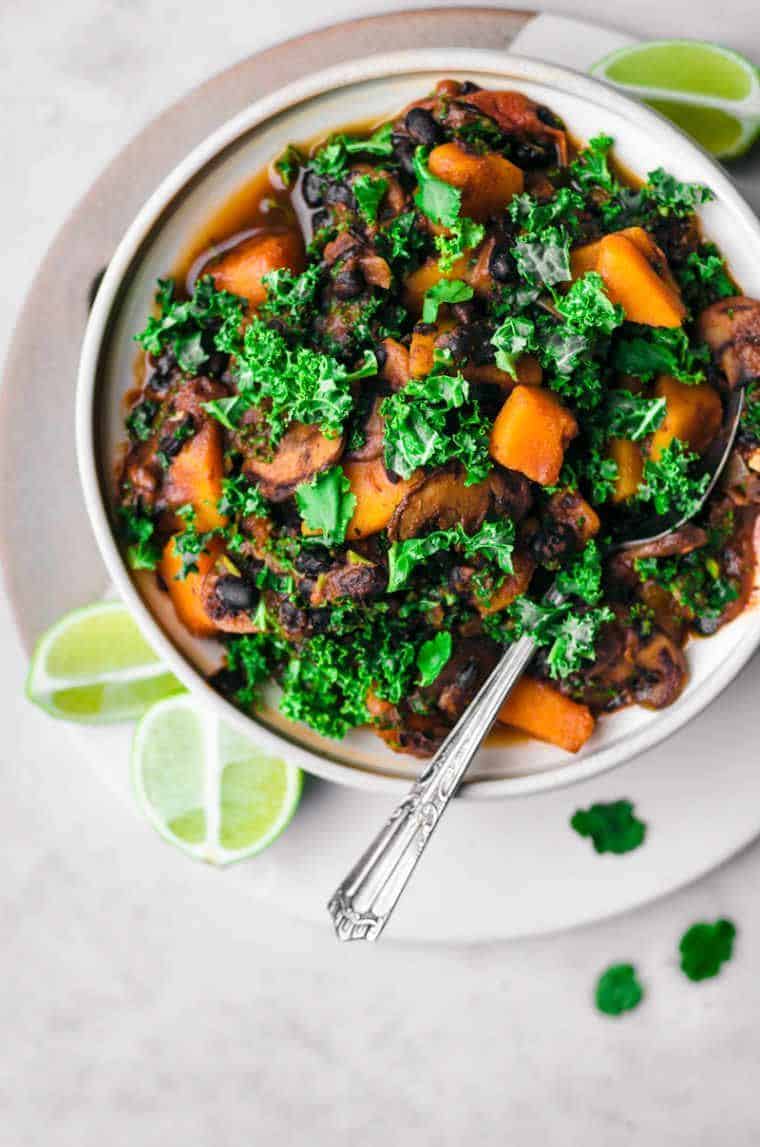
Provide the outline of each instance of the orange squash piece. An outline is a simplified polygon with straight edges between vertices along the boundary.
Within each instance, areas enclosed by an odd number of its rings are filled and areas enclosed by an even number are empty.
[[[513,390],[495,419],[490,438],[490,453],[495,460],[507,468],[519,471],[529,478],[543,485],[554,485],[558,481],[566,447],[579,430],[574,417],[553,394],[535,386],[518,385]]]
[[[542,381],[542,369],[537,359],[531,355],[523,355],[516,361],[516,379],[493,364],[474,365],[469,364],[462,368],[462,373],[467,380],[473,383],[482,383],[500,386],[509,392],[518,384],[529,386],[540,386]]]
[[[635,495],[641,483],[643,475],[643,456],[638,444],[626,439],[614,438],[610,440],[608,451],[609,456],[617,464],[618,472],[612,497],[613,502],[619,503]]]
[[[524,731],[540,740],[548,742],[573,753],[577,752],[591,736],[595,726],[595,720],[589,708],[567,697],[545,682],[522,676],[500,709],[498,721]]]
[[[222,549],[221,543],[213,541],[195,558],[198,569],[187,574],[184,580],[178,577],[182,569],[182,557],[175,551],[174,536],[166,543],[157,569],[166,585],[169,595],[178,618],[189,631],[198,637],[208,637],[217,633],[218,629],[214,622],[209,618],[202,604],[201,590],[204,577],[212,570]]]
[[[658,460],[675,437],[686,443],[697,453],[703,453],[714,439],[721,427],[723,415],[722,405],[717,391],[707,383],[688,385],[668,376],[659,376],[654,387],[655,396],[666,398],[666,414],[662,423],[652,436],[649,454],[654,461]]]
[[[428,167],[432,174],[462,191],[461,214],[481,222],[502,211],[515,195],[523,192],[524,178],[522,170],[494,151],[480,155],[468,153],[458,143],[450,142],[435,147],[428,157]]]
[[[435,343],[437,331],[424,332],[416,330],[412,335],[409,350],[409,373],[411,378],[417,379],[425,377],[433,371]]]
[[[619,234],[606,236],[601,243],[598,268],[610,299],[623,307],[626,318],[631,321],[655,327],[675,328],[681,325],[686,314],[686,309],[675,287],[657,272],[640,248],[628,237]]]
[[[193,437],[185,443],[180,451],[172,460],[167,474],[165,494],[168,505],[175,509],[189,503],[193,505],[196,515],[196,527],[202,532],[224,525],[226,520],[218,509],[217,504],[222,494],[222,480],[224,475],[222,430],[218,423],[209,419]]]
[[[351,461],[343,463],[343,469],[356,499],[356,504],[346,532],[347,540],[356,540],[376,534],[387,526],[396,508],[420,479],[422,473],[416,472],[407,479],[394,482],[389,478],[381,457],[366,461]]]
[[[535,568],[535,562],[525,550],[516,550],[513,555],[513,562],[514,572],[506,576],[487,601],[483,601],[475,594],[473,601],[478,612],[483,616],[495,613],[504,609],[527,590]]]
[[[466,279],[469,265],[467,256],[463,256],[456,260],[450,269],[443,271],[439,267],[437,258],[430,259],[409,275],[405,281],[403,302],[407,309],[416,316],[421,315],[425,296],[428,290],[442,280]]]
[[[575,279],[591,271],[597,271],[604,281],[610,299],[623,307],[627,318],[632,321],[658,327],[676,327],[681,325],[686,313],[676,284],[663,253],[648,233],[642,227],[631,227],[611,234],[571,251],[571,274]]]
[[[305,266],[305,251],[300,233],[294,229],[282,228],[275,230],[264,230],[240,242],[223,255],[209,269],[217,289],[224,289],[249,300],[253,307],[259,306],[266,298],[267,289],[262,277],[275,269],[286,268],[294,272],[301,272]]]

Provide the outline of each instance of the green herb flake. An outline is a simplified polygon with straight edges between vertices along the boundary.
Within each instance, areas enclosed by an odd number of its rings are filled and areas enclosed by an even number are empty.
[[[160,559],[160,549],[154,537],[155,524],[151,517],[138,509],[122,505],[118,510],[118,530],[126,546],[127,561],[132,570],[154,570]]]
[[[595,1002],[599,1011],[609,1016],[618,1016],[637,1007],[644,995],[644,991],[637,977],[633,964],[617,964],[609,967],[601,974],[597,982],[595,993]]]
[[[590,838],[597,853],[611,853],[619,855],[635,850],[644,842],[647,826],[634,815],[634,805],[628,800],[619,800],[614,802],[593,804],[589,808],[576,811],[570,821],[571,826],[580,836]]]
[[[424,687],[433,683],[440,674],[450,659],[452,651],[452,634],[447,631],[440,631],[431,639],[423,643],[417,654],[416,664],[420,673],[419,684]]]
[[[426,323],[435,323],[441,303],[452,304],[467,301],[473,297],[473,290],[470,285],[459,279],[441,279],[428,290],[424,299],[422,317],[422,321]]]
[[[310,530],[318,531],[318,540],[327,545],[340,545],[345,540],[346,530],[356,504],[356,497],[351,491],[350,484],[341,467],[337,466],[318,474],[311,482],[299,485],[295,492],[296,501],[302,518]]]
[[[716,976],[720,972],[722,964],[731,959],[736,931],[735,925],[727,919],[720,918],[713,923],[700,922],[693,925],[686,931],[679,942],[680,962],[681,969],[688,978],[695,982]]]
[[[375,177],[368,174],[362,174],[353,180],[352,189],[361,213],[369,223],[377,222],[378,209],[389,186],[387,179]]]
[[[413,161],[414,171],[418,181],[418,188],[413,199],[421,212],[434,222],[450,228],[457,223],[461,207],[461,191],[432,174],[427,166],[428,151],[420,147],[416,149]]]

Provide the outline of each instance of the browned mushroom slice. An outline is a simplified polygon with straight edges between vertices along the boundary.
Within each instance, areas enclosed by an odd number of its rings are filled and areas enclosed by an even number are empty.
[[[293,494],[297,486],[312,479],[317,474],[337,462],[343,452],[344,440],[342,436],[327,438],[317,426],[294,422],[288,429],[277,447],[271,460],[263,461],[254,456],[246,458],[243,469],[246,476],[257,482],[264,497],[273,502],[284,501]]]
[[[380,344],[385,356],[380,372],[380,378],[389,384],[394,391],[402,389],[407,383],[410,377],[410,361],[408,349],[394,339],[386,338]]]
[[[470,486],[464,484],[465,473],[451,469],[440,469],[432,472],[407,494],[395,511],[388,527],[388,534],[391,539],[404,540],[429,533],[434,530],[448,529],[460,523],[468,533],[474,532],[482,523],[493,503],[492,487],[489,480]]]
[[[708,344],[718,365],[725,375],[728,385],[732,388],[760,377],[760,301],[740,296],[720,300],[705,309],[699,317],[696,334]]]
[[[494,668],[499,658],[499,648],[496,643],[482,635],[477,637],[463,639],[458,642],[452,656],[433,684],[421,691],[429,701],[433,701],[437,707],[453,725],[462,715],[483,683]]]
[[[314,608],[344,597],[359,600],[378,595],[385,589],[387,582],[387,572],[382,566],[361,558],[349,551],[346,562],[334,567],[316,580],[310,595],[310,603]]]
[[[358,260],[365,279],[368,284],[386,290],[390,288],[392,281],[391,270],[387,260],[369,251],[360,255]]]
[[[496,466],[489,476],[488,481],[490,485],[493,498],[493,507],[497,514],[511,518],[515,521],[519,521],[524,518],[531,506],[532,502],[531,482],[520,472]]]
[[[658,709],[666,707],[676,700],[685,686],[688,674],[686,660],[683,650],[670,638],[662,632],[655,632],[640,648],[635,657],[636,677],[633,689],[634,698],[640,704],[649,708]]]
[[[705,545],[708,539],[706,531],[693,524],[689,523],[676,530],[672,531],[665,536],[616,553],[609,563],[609,569],[613,579],[636,589],[641,582],[635,567],[636,560],[643,558],[660,558],[684,555]]]

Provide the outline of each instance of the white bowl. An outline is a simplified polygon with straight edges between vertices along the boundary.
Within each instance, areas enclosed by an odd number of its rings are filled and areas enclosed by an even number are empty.
[[[292,141],[306,139],[348,123],[392,115],[443,77],[471,79],[486,87],[515,87],[559,113],[575,135],[586,139],[601,132],[615,136],[618,159],[639,174],[663,165],[680,179],[710,184],[717,199],[701,211],[706,234],[718,243],[747,294],[760,296],[760,226],[721,168],[665,119],[601,83],[562,68],[499,52],[448,49],[401,52],[347,63],[301,80],[252,105],[212,134],[170,174],[143,207],[116,250],[96,297],[83,344],[77,393],[77,451],[86,504],[101,553],[115,585],[150,643],[200,702],[272,750],[324,778],[360,788],[401,792],[420,767],[417,760],[391,752],[369,730],[356,730],[341,743],[324,740],[305,727],[285,721],[271,708],[259,719],[243,714],[206,684],[203,673],[219,665],[220,645],[191,638],[177,621],[167,598],[147,575],[135,576],[127,569],[112,533],[108,508],[112,501],[114,459],[123,435],[123,394],[130,388],[135,347],[132,338],[150,310],[156,278],[165,274],[213,209]],[[760,614],[752,607],[713,637],[688,644],[690,683],[675,704],[657,714],[634,706],[601,721],[589,743],[575,756],[527,739],[484,748],[472,767],[465,795],[483,797],[525,795],[589,778],[658,743],[682,726],[720,693],[760,644]]]

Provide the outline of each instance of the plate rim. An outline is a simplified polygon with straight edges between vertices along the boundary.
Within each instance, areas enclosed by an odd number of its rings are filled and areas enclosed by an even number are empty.
[[[249,736],[254,724],[257,737],[277,752],[286,743],[288,753],[304,769],[328,780],[367,791],[400,793],[408,787],[408,780],[329,760],[259,723],[254,716],[243,713],[215,691],[166,634],[147,607],[128,572],[112,532],[98,469],[94,430],[99,363],[113,313],[128,272],[139,251],[183,188],[246,134],[302,102],[355,83],[412,73],[488,71],[521,81],[560,87],[657,132],[663,145],[669,136],[685,144],[706,162],[719,193],[760,242],[760,224],[721,168],[698,146],[663,117],[599,81],[574,70],[500,50],[449,48],[408,50],[347,61],[295,81],[253,102],[212,132],[183,158],[147,199],[119,243],[100,286],[85,333],[77,381],[76,412],[77,463],[88,517],[100,552],[115,587],[148,640],[182,682],[203,703]],[[665,740],[716,698],[746,663],[760,642],[760,616],[753,625],[746,631],[715,672],[674,712],[664,711],[630,738],[630,744],[608,746],[574,765],[571,761],[534,775],[473,782],[462,789],[467,799],[517,797],[562,788],[604,773]]]

